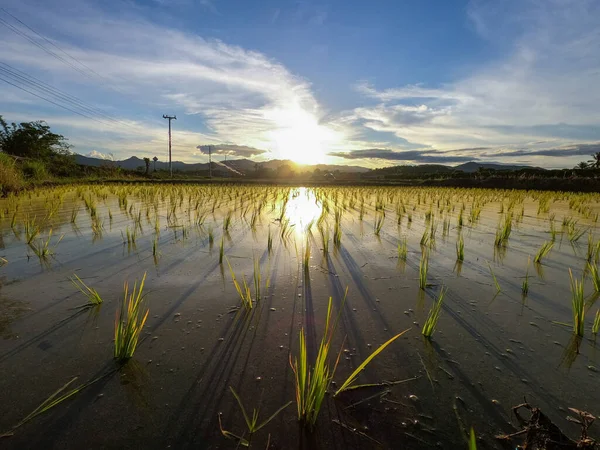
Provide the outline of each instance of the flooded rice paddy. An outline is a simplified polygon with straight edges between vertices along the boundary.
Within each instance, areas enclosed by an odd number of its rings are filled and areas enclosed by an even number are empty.
[[[565,420],[570,406],[598,415],[600,357],[593,328],[598,307],[594,274],[599,254],[599,195],[465,189],[344,187],[298,188],[267,186],[119,185],[42,188],[0,200],[0,431],[13,435],[0,439],[1,448],[236,448],[243,446],[280,449],[467,448],[467,434],[473,426],[480,448],[507,448],[494,435],[518,431],[510,409],[525,400],[543,410],[563,431],[577,439],[579,427]],[[290,360],[299,355],[299,331],[304,330],[309,361],[315,358],[325,328],[330,296],[333,316],[340,320],[331,340],[330,366],[340,357],[329,391],[333,392],[376,348],[401,331],[409,330],[383,350],[359,375],[356,383],[373,385],[326,396],[313,429],[298,422],[294,376]],[[123,284],[139,282],[146,273],[143,303],[150,310],[133,357],[124,366],[114,363],[115,316],[124,297]],[[69,388],[82,387],[70,397],[24,422],[37,407],[76,376]],[[259,423],[292,402],[252,436],[231,386],[249,414],[260,405]],[[421,330],[442,290],[446,291],[433,336],[425,339]],[[101,296],[102,305],[81,307],[88,300],[73,282],[75,276]],[[573,311],[573,282],[583,282],[583,316]]]

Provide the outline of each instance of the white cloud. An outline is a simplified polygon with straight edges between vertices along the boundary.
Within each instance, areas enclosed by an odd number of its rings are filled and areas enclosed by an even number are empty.
[[[600,26],[600,3],[588,0],[552,0],[540,2],[534,0],[498,2],[494,0],[471,1],[468,15],[484,38],[508,50],[508,55],[482,67],[466,78],[435,87],[415,85],[378,89],[363,80],[355,86],[358,92],[379,102],[374,106],[356,108],[346,114],[354,125],[379,131],[392,133],[411,142],[442,149],[478,146],[496,146],[502,152],[526,147],[535,150],[531,142],[542,140],[556,147],[577,143],[600,141],[600,85],[597,80],[600,73]]]
[[[112,161],[114,160],[114,156],[111,154],[105,154],[94,150],[85,155],[88,157],[95,158]]]
[[[0,30],[3,45],[0,49],[0,59],[46,79],[51,76],[64,91],[89,97],[94,104],[100,99],[116,106],[108,111],[116,115],[125,109],[149,110],[157,117],[166,112],[197,116],[197,120],[188,117],[186,130],[181,123],[175,124],[174,145],[185,146],[186,155],[191,159],[197,145],[204,142],[233,143],[259,148],[274,148],[283,154],[287,143],[274,143],[272,139],[282,128],[276,111],[296,111],[299,117],[312,116],[315,129],[319,128],[320,109],[307,81],[294,75],[281,64],[258,52],[143,21],[122,12],[109,16],[85,3],[79,15],[65,18],[58,8],[47,9],[42,5],[29,4],[27,20],[34,22],[41,17],[55,28],[67,33],[69,38],[56,42],[71,55],[102,75],[103,79],[86,79],[61,62],[5,30]],[[139,152],[158,148],[154,141],[160,140],[163,147],[165,136],[164,123],[131,121],[131,128],[107,129],[105,125],[89,122],[64,124],[70,128],[82,126],[109,135],[104,144],[113,148],[116,154],[134,148]],[[71,138],[72,143],[90,145],[89,138],[81,133]],[[204,128],[202,133],[191,131],[191,124]],[[81,47],[68,44],[73,41],[84,43]],[[56,124],[61,116],[47,119]],[[111,142],[111,135],[118,135],[119,139]]]

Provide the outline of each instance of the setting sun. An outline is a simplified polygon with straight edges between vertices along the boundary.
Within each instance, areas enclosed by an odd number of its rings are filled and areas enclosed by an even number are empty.
[[[315,117],[306,111],[298,107],[275,110],[268,116],[280,127],[269,133],[273,152],[281,159],[288,159],[300,164],[316,164],[326,162],[326,154],[330,146],[339,141],[337,133],[327,127],[320,125]]]

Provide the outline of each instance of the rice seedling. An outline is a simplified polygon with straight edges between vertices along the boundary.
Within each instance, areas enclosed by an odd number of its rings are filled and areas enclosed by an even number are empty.
[[[377,216],[374,223],[374,232],[376,236],[379,236],[385,220],[385,210],[381,210],[379,214]]]
[[[430,338],[433,334],[437,325],[438,320],[440,315],[444,296],[447,289],[442,287],[439,294],[437,301],[435,301],[429,312],[426,320],[424,324],[422,329],[422,333],[426,338]]]
[[[137,346],[139,338],[149,313],[149,309],[145,308],[145,304],[143,291],[146,278],[146,272],[144,274],[138,288],[137,280],[134,284],[132,291],[130,293],[128,282],[124,283],[124,294],[122,302],[115,319],[114,350],[114,358],[119,363],[123,363],[130,359],[133,355]]]
[[[522,294],[524,298],[528,295],[529,287],[529,269],[531,260],[529,256],[527,265],[526,272],[524,279],[522,283]]]
[[[347,390],[359,388],[364,385],[354,385],[355,382],[358,376],[374,358],[378,355],[387,347],[393,342],[407,332],[410,329],[407,329],[399,333],[391,338],[380,346],[367,357],[352,373],[340,387],[334,392],[334,397],[338,395],[342,392]]]
[[[419,266],[419,287],[421,290],[425,290],[427,286],[427,282],[428,264],[429,259],[428,252],[424,250],[421,255],[421,258]]]
[[[334,245],[339,246],[341,243],[342,234],[341,223],[341,211],[336,209],[335,213],[334,232],[333,239]]]
[[[255,291],[255,299],[258,303],[261,297],[261,276],[260,263],[259,259],[255,257],[254,260],[254,267],[253,276]]]
[[[158,256],[159,252],[158,251],[158,235],[155,235],[155,237],[153,241],[152,253],[154,257]]]
[[[329,231],[322,228],[320,228],[320,232],[322,245],[322,250],[324,255],[327,255],[329,252]]]
[[[36,218],[30,219],[29,216],[26,216],[24,222],[24,228],[26,239],[26,243],[29,244],[36,238],[40,231],[40,227],[36,223]]]
[[[495,241],[495,247],[504,247],[507,245],[512,229],[512,214],[509,213],[504,216],[504,220],[500,223],[496,232]]]
[[[223,231],[226,232],[228,231],[231,224],[233,212],[230,210],[225,217],[223,223]]]
[[[56,391],[45,400],[36,408],[18,423],[10,429],[10,431],[0,434],[0,438],[13,436],[16,429],[27,423],[42,414],[78,393],[86,387],[99,379],[89,382],[67,391],[67,388],[79,378],[75,377],[68,382]]]
[[[219,256],[219,264],[222,264],[223,260],[224,252],[224,237],[223,235],[220,243]]]
[[[253,408],[252,415],[248,415],[239,396],[230,385],[230,390],[235,398],[239,406],[247,426],[250,437],[249,441],[251,441],[252,435],[257,432],[273,420],[276,416],[294,402],[290,401],[281,407],[277,410],[269,417],[265,420],[259,423],[258,419],[259,419],[260,408]]]
[[[89,302],[79,307],[82,308],[87,308],[102,305],[103,301],[97,290],[88,286],[74,273],[74,278],[70,278],[70,280],[75,287],[87,298],[88,301]]]
[[[585,234],[587,230],[584,228],[577,228],[574,226],[568,228],[568,237],[570,242],[573,243],[577,243],[581,237]]]
[[[212,248],[212,246],[214,242],[214,232],[212,227],[208,227],[208,231],[207,229],[208,235],[209,244]]]
[[[464,239],[462,233],[461,233],[458,240],[456,244],[456,247],[457,261],[464,261]]]
[[[600,292],[600,275],[598,269],[597,263],[595,262],[588,262],[587,265],[588,270],[595,290],[595,292]]]
[[[326,393],[331,383],[341,356],[342,348],[338,354],[333,366],[330,365],[329,357],[332,339],[344,305],[346,300],[345,296],[340,310],[335,321],[331,323],[332,305],[332,297],[329,300],[324,331],[313,366],[309,366],[304,328],[299,331],[299,356],[293,359],[290,352],[289,362],[294,374],[294,378],[298,419],[308,426],[313,426],[316,422],[319,413]]]
[[[309,237],[307,237],[305,243],[305,248],[303,258],[303,267],[305,274],[307,274],[309,270],[310,261],[311,255],[311,247]]]
[[[269,254],[271,254],[272,250],[273,242],[273,238],[272,236],[270,226],[268,229],[268,236],[267,249]]]
[[[405,237],[401,240],[399,240],[398,245],[398,256],[399,260],[404,261],[408,260],[407,259],[408,251],[407,242],[407,238]]]
[[[570,281],[570,285],[572,297],[573,328],[574,333],[579,336],[584,336],[584,331],[585,305],[584,298],[584,279],[579,280],[574,278],[571,269],[569,269]]]
[[[497,293],[499,293],[501,292],[501,288],[497,279],[491,266],[488,261],[488,263],[487,264],[491,275],[495,286],[496,288]]]
[[[469,450],[477,450],[476,438],[475,433],[473,428],[471,427],[470,431],[469,444]]]
[[[428,231],[428,229],[425,229],[421,238],[420,242],[420,246],[423,248],[428,246],[430,242],[430,234]]]
[[[598,309],[596,313],[592,328],[592,332],[594,335],[598,334],[598,332],[600,328],[600,309]]]
[[[536,254],[534,258],[534,263],[539,264],[543,261],[541,260],[546,257],[552,249],[554,245],[554,243],[550,241],[545,241],[542,245]]]
[[[248,285],[244,276],[242,275],[243,287],[239,284],[236,278],[232,267],[228,259],[225,258],[229,267],[232,281],[237,292],[240,297],[242,304],[247,310],[251,310],[253,307],[253,303],[250,288]]]
[[[57,246],[61,242],[65,235],[61,235],[61,236],[53,246],[51,246],[51,240],[53,231],[50,229],[46,240],[40,240],[36,243],[33,242],[29,244],[30,248],[32,249],[38,258],[43,259],[53,255]]]

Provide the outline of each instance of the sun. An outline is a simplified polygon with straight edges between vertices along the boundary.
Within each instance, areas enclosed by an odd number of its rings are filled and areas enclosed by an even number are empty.
[[[316,117],[299,107],[272,111],[270,119],[276,124],[277,128],[268,132],[268,138],[271,142],[272,150],[280,159],[287,159],[300,164],[318,164],[326,162],[328,148],[338,139],[335,132],[319,123]]]

